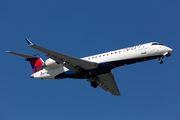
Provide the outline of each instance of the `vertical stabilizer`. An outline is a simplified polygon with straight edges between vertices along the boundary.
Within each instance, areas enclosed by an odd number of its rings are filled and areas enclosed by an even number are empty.
[[[43,69],[42,65],[44,62],[38,54],[34,55],[35,56],[38,58],[27,58],[26,61],[29,61],[34,72],[34,73],[39,71]]]

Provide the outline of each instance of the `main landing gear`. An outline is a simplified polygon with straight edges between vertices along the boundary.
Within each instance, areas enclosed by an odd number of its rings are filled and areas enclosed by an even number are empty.
[[[96,81],[92,81],[91,84],[92,87],[97,88],[98,84]]]

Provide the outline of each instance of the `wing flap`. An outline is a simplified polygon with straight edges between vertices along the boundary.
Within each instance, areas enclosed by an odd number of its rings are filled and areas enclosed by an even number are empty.
[[[105,90],[109,91],[109,92],[115,96],[121,95],[120,94],[120,93],[114,78],[114,75],[111,73],[106,73],[108,74],[103,74],[98,76],[99,80],[100,78],[100,82],[99,86]]]

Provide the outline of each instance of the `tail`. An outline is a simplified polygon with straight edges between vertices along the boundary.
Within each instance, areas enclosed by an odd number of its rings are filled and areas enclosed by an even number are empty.
[[[26,58],[25,60],[30,62],[32,68],[34,73],[39,71],[43,69],[42,64],[45,62],[41,59],[40,55],[37,54],[33,56],[19,53],[8,51],[6,52],[12,54]]]
[[[29,61],[33,70],[34,73],[39,71],[43,69],[42,65],[44,62],[38,54],[35,54],[37,55],[33,55],[37,57],[38,58],[26,58],[26,61]]]

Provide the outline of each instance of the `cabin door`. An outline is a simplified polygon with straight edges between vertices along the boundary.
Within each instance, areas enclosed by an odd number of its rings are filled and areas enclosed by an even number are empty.
[[[141,54],[146,54],[146,48],[144,48],[141,50]]]

